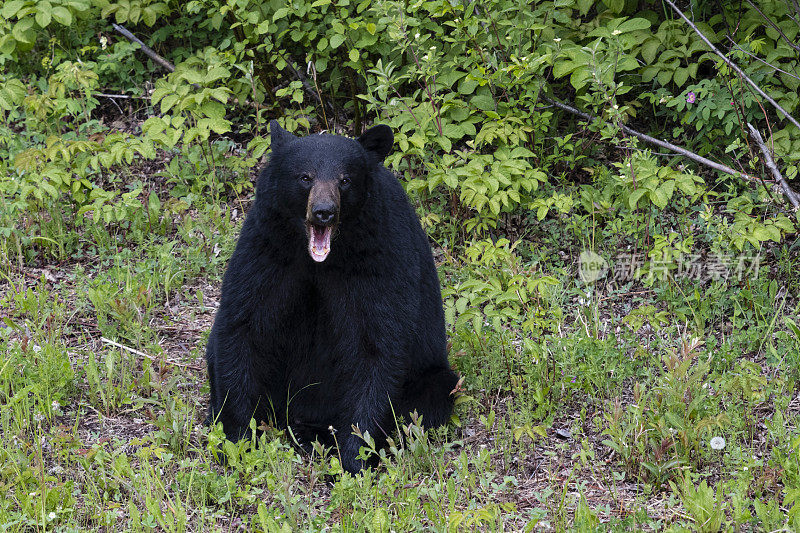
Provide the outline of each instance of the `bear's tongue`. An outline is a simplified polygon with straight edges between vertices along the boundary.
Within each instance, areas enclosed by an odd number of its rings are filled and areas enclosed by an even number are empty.
[[[330,251],[330,247],[332,230],[332,226],[322,227],[311,224],[309,227],[309,252],[313,260],[320,263],[326,259]]]

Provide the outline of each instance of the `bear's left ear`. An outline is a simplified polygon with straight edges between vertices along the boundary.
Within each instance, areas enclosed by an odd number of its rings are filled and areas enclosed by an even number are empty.
[[[393,144],[393,133],[390,127],[383,125],[376,125],[368,130],[357,139],[366,151],[374,154],[378,161],[383,161],[390,152]]]
[[[269,130],[271,141],[271,149],[273,150],[278,149],[296,138],[296,137],[281,127],[276,120],[272,120],[269,125]]]

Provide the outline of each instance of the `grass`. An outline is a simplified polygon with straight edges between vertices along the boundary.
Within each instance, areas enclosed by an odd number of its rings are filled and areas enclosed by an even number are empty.
[[[798,378],[800,351],[797,288],[791,274],[800,264],[797,249],[785,245],[767,249],[759,275],[737,280],[656,280],[651,283],[612,283],[608,277],[588,286],[576,274],[582,234],[571,224],[548,222],[526,229],[527,238],[517,249],[492,242],[464,252],[434,246],[448,305],[452,308],[451,361],[465,378],[452,425],[426,434],[412,421],[403,424],[390,449],[381,451],[381,467],[354,477],[340,472],[336,451],[318,449],[311,457],[297,454],[288,436],[268,427],[258,439],[235,444],[225,441],[219,428],[203,427],[208,390],[203,353],[219,297],[220,280],[243,218],[247,195],[232,195],[228,203],[196,195],[191,207],[171,204],[167,188],[160,190],[162,213],[144,212],[125,226],[64,217],[59,224],[38,224],[46,238],[27,247],[29,256],[20,268],[13,246],[5,247],[0,284],[0,524],[9,531],[79,530],[184,531],[229,530],[278,531],[541,530],[769,530],[800,527],[800,450]],[[445,225],[428,229],[438,244],[458,232]],[[613,256],[616,240],[599,237],[598,252]],[[711,449],[710,440],[723,436],[725,448]],[[525,290],[527,298],[504,298]]]
[[[320,450],[311,457],[298,455],[287,436],[268,428],[258,439],[236,444],[224,441],[220,429],[202,426],[208,389],[203,358],[204,345],[219,297],[220,278],[243,216],[238,206],[207,203],[187,214],[169,228],[130,240],[130,232],[103,227],[73,228],[72,241],[89,240],[73,258],[21,269],[9,260],[2,272],[0,348],[5,355],[0,366],[0,521],[6,530],[232,530],[283,531],[333,529],[348,531],[430,530],[641,529],[703,530],[795,527],[800,519],[797,483],[800,476],[797,385],[800,342],[785,317],[797,317],[797,300],[769,274],[740,284],[726,282],[617,287],[601,282],[589,289],[575,275],[573,257],[517,256],[515,265],[555,274],[559,286],[539,297],[527,313],[547,312],[542,322],[484,325],[478,333],[469,321],[452,330],[451,360],[465,378],[453,425],[427,434],[411,421],[383,454],[382,467],[359,476],[341,475],[335,450]],[[439,262],[446,289],[455,286],[470,268],[452,258]],[[713,436],[725,437],[725,449],[713,451],[708,444]],[[495,264],[487,271],[474,270],[471,277],[503,270]],[[229,460],[224,467],[217,459],[223,449]],[[543,233],[537,246],[553,246]],[[781,261],[797,261],[796,255],[782,254]]]

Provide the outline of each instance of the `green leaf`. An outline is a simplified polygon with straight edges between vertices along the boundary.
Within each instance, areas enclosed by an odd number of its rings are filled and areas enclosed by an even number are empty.
[[[9,19],[15,15],[25,5],[25,1],[21,0],[12,0],[4,4],[2,11],[2,18]]]
[[[661,41],[656,38],[648,38],[642,46],[640,51],[642,58],[648,65],[653,63],[656,57],[658,50],[661,45]]]
[[[590,73],[588,68],[581,68],[573,71],[570,77],[570,82],[573,87],[577,90],[581,89],[586,85],[590,78]]]
[[[665,208],[672,196],[674,191],[675,181],[673,180],[669,180],[660,185],[658,188],[650,192],[650,198],[653,204],[661,209]]]
[[[37,11],[35,17],[36,22],[41,28],[45,28],[49,25],[51,21],[51,17],[52,7],[49,2],[40,2],[37,7]]]
[[[639,199],[646,193],[649,192],[645,188],[640,188],[633,191],[628,198],[628,202],[630,209],[634,209],[637,207]]]
[[[800,328],[792,319],[788,317],[784,317],[784,320],[788,327],[791,329],[795,336],[797,340],[800,340]]]
[[[592,0],[578,0],[577,3],[579,9],[581,14],[585,16],[588,13],[589,9],[596,3]]]
[[[158,196],[155,192],[151,192],[148,198],[148,206],[149,210],[155,214],[159,212],[161,208],[161,204],[160,200]]]
[[[12,29],[12,35],[17,41],[28,44],[32,44],[35,40],[35,33],[33,29],[34,19],[29,17],[26,17],[16,23]]]
[[[565,76],[573,71],[577,68],[582,66],[573,61],[567,60],[558,61],[554,64],[552,72],[554,77],[559,78]]]
[[[275,11],[274,15],[273,16],[273,22],[285,17],[289,14],[290,10],[290,8],[286,7],[282,7]]]
[[[0,53],[8,55],[12,54],[16,46],[16,40],[11,34],[8,34],[0,36]]]
[[[660,71],[658,66],[649,66],[642,69],[641,73],[642,77],[642,81],[648,83],[653,80]]]
[[[686,82],[688,78],[689,73],[687,68],[677,68],[674,73],[673,80],[678,87],[682,87]]]
[[[370,533],[383,533],[389,531],[389,517],[387,512],[385,509],[378,507],[373,513],[369,526]]]
[[[167,112],[179,101],[180,97],[174,93],[170,93],[165,96],[160,102],[161,106],[161,110],[162,114]]]
[[[345,36],[341,34],[334,34],[330,39],[330,44],[331,48],[335,49],[339,47],[345,40]]]
[[[354,62],[354,63],[359,61],[360,57],[359,51],[355,49],[351,49],[349,52],[349,57],[350,61]]]
[[[759,226],[755,227],[752,233],[752,236],[759,241],[764,241],[769,240],[771,236],[769,230],[764,226]]]
[[[473,93],[480,83],[476,80],[472,79],[468,77],[464,77],[460,82],[458,86],[458,92],[463,95],[468,95]]]
[[[625,33],[635,31],[648,29],[651,25],[650,21],[643,18],[635,18],[626,21],[616,27],[615,32]]]
[[[603,0],[603,4],[607,6],[612,13],[618,14],[622,12],[625,6],[625,0]]]
[[[258,35],[263,35],[270,32],[269,31],[270,25],[270,21],[267,20],[263,20],[256,28],[255,33]]]
[[[53,9],[52,18],[57,22],[63,25],[68,26],[72,23],[72,15],[69,10],[62,6],[57,6]]]
[[[456,124],[444,124],[443,129],[444,135],[451,139],[461,139],[464,135],[464,130],[460,125]]]
[[[150,7],[145,7],[142,11],[142,20],[148,27],[152,27],[155,23],[156,19],[156,12]],[[217,30],[219,27],[217,25]]]
[[[218,134],[223,134],[231,131],[231,122],[225,119],[214,117],[210,119],[210,126],[213,131]]]
[[[477,108],[483,111],[489,111],[495,109],[495,102],[490,96],[486,95],[477,95],[471,98],[470,103]]]
[[[549,207],[546,205],[542,205],[538,208],[537,213],[537,220],[542,221],[545,217],[549,211]]]

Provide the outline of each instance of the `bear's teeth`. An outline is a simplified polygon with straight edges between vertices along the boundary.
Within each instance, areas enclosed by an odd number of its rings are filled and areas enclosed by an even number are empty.
[[[309,253],[314,261],[321,262],[326,259],[330,251],[330,244],[332,229],[330,226],[321,228],[317,226],[311,225],[309,235]]]

